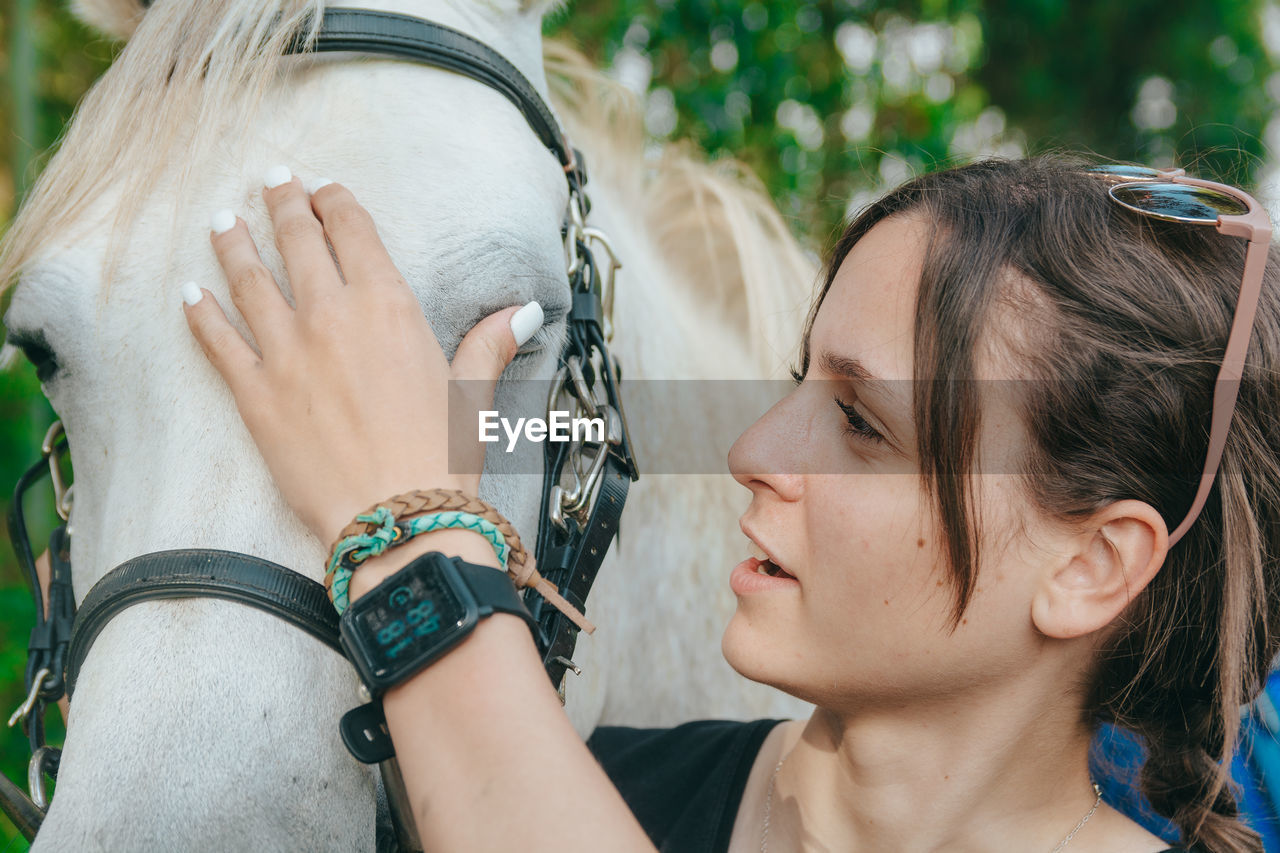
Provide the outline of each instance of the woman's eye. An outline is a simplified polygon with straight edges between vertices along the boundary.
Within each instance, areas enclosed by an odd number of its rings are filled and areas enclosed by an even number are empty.
[[[848,423],[844,431],[848,434],[861,439],[875,443],[881,443],[886,440],[875,428],[870,425],[852,405],[844,402],[836,396],[835,402],[844,414]]]

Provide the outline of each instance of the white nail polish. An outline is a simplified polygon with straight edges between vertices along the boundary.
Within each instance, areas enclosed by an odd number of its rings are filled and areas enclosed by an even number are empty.
[[[283,165],[277,165],[268,169],[264,176],[264,186],[268,189],[272,189],[292,181],[292,174],[288,167]]]
[[[321,178],[314,181],[309,188],[309,193],[313,194],[322,188],[332,183],[332,180]]]
[[[214,234],[220,235],[234,228],[236,221],[236,215],[231,209],[224,209],[216,212],[211,218],[210,227]]]
[[[510,323],[511,330],[516,342],[517,346],[523,345],[544,323],[544,313],[540,304],[536,301],[530,301],[511,316]]]
[[[190,281],[182,285],[181,292],[185,303],[190,306],[197,304],[203,298],[203,292],[196,282]]]

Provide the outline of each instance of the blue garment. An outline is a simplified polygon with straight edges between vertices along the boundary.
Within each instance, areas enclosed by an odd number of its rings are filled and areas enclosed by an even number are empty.
[[[1266,853],[1280,853],[1280,717],[1274,709],[1280,705],[1280,672],[1271,675],[1263,695],[1250,714],[1243,718],[1237,749],[1232,762],[1232,778],[1238,786],[1236,795],[1243,821],[1261,835]],[[1102,790],[1104,801],[1141,824],[1151,832],[1175,844],[1180,834],[1171,822],[1157,814],[1138,790],[1138,774],[1146,754],[1141,739],[1131,732],[1116,726],[1104,725],[1095,739],[1091,756],[1091,769]]]

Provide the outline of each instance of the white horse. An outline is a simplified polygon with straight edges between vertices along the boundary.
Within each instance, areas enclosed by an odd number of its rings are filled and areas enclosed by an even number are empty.
[[[135,0],[79,0],[81,16],[130,43],[89,95],[9,233],[0,281],[22,273],[5,323],[13,336],[45,340],[58,367],[44,387],[68,434],[77,473],[71,556],[78,599],[110,568],[139,553],[202,546],[255,554],[319,580],[327,547],[310,536],[278,495],[225,387],[189,335],[179,305],[181,283],[192,278],[215,293],[245,334],[207,240],[210,213],[229,206],[245,217],[269,267],[286,282],[260,195],[261,176],[271,164],[286,163],[307,182],[326,177],[349,185],[369,210],[448,354],[476,319],[504,305],[539,298],[551,319],[541,349],[516,361],[506,378],[549,378],[563,337],[567,293],[559,228],[567,194],[562,173],[520,115],[504,97],[471,79],[408,62],[336,56],[279,58],[291,30],[322,5],[321,0],[159,0],[147,11]],[[123,611],[103,630],[84,665],[73,700],[59,781],[35,850],[356,850],[373,848],[375,778],[349,756],[335,733],[339,716],[358,702],[350,664],[308,636],[271,616],[233,603],[205,599],[143,603]],[[675,150],[647,160],[637,111],[618,89],[558,47],[549,92],[539,33],[544,4],[535,0],[382,0],[357,4],[416,15],[466,31],[505,55],[552,101],[591,169],[592,220],[612,236],[624,261],[616,295],[614,349],[626,378],[745,378],[779,374],[794,344],[815,272],[759,189]],[[727,476],[644,475],[632,490],[621,533],[592,593],[589,612],[600,630],[574,654],[585,675],[568,679],[568,710],[584,734],[599,722],[660,725],[708,715],[742,718],[803,713],[800,703],[734,675],[720,655],[718,638],[734,606],[726,574],[746,553],[736,520],[750,496]],[[538,481],[509,473],[513,462],[491,453],[482,490],[528,537],[537,526]],[[632,425],[642,471],[668,471],[662,441]],[[709,402],[679,414],[690,432],[721,418]]]

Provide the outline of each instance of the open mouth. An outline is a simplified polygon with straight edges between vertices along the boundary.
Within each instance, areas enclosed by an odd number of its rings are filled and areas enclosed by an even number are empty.
[[[759,546],[752,540],[748,539],[751,556],[757,560],[756,572],[773,577],[791,579],[795,581],[795,577],[773,561],[771,557]]]
[[[757,573],[775,577],[790,579],[795,580],[794,576],[789,573],[768,559],[763,559],[756,568]]]

